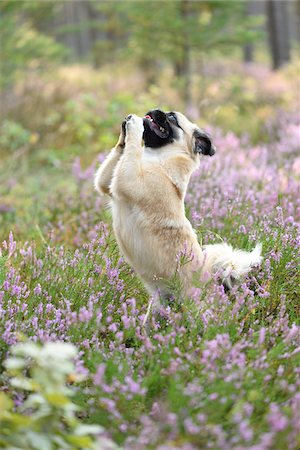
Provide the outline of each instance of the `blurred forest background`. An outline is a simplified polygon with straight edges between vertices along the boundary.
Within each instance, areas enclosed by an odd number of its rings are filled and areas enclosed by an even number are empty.
[[[246,137],[254,144],[268,141],[268,124],[281,109],[295,111],[299,106],[299,63],[297,57],[300,44],[300,1],[230,1],[214,0],[192,1],[188,0],[168,1],[113,1],[71,0],[67,1],[1,0],[0,5],[0,85],[1,89],[0,160],[0,193],[3,199],[0,208],[5,216],[5,224],[10,223],[10,217],[19,207],[19,218],[23,207],[28,221],[32,218],[31,206],[36,208],[48,190],[49,183],[56,186],[56,190],[72,190],[74,185],[71,173],[72,164],[84,172],[92,163],[96,164],[97,156],[114,145],[122,118],[132,111],[142,115],[150,108],[158,107],[183,111],[204,127],[214,127],[235,133],[239,138]]]

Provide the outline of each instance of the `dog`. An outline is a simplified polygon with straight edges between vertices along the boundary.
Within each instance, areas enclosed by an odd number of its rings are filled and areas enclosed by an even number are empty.
[[[144,118],[131,114],[122,123],[121,132],[117,145],[113,148],[97,172],[95,178],[95,187],[100,193],[110,195],[111,201],[114,234],[122,254],[142,280],[152,298],[167,299],[170,295],[170,280],[175,276],[179,277],[181,289],[184,295],[188,295],[188,291],[192,284],[192,279],[195,274],[204,280],[216,274],[226,288],[229,289],[254,266],[261,263],[261,245],[257,245],[252,252],[234,249],[226,243],[208,245],[202,248],[198,242],[196,234],[185,214],[184,199],[192,172],[199,167],[201,155],[213,156],[216,150],[209,135],[179,112],[166,112],[156,109],[147,113]],[[179,269],[180,259],[183,254],[185,261]]]

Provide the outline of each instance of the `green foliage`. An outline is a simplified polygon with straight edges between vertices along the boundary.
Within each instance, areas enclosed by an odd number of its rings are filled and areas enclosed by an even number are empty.
[[[2,256],[0,256],[0,285],[2,284],[5,279],[6,274],[7,270],[6,266],[7,258]]]
[[[128,35],[128,47],[122,51],[125,56],[135,55],[147,69],[151,62],[157,68],[158,63],[165,60],[170,62],[176,67],[186,63],[186,52],[193,50],[199,54],[218,50],[222,52],[227,51],[246,42],[251,42],[257,39],[260,35],[256,30],[256,26],[261,22],[260,18],[254,17],[250,18],[245,15],[246,2],[233,2],[212,0],[197,2],[187,0],[158,2],[152,0],[147,2],[147,11],[145,15],[145,3],[141,1],[125,1],[112,4],[106,3],[98,5],[99,10],[108,18],[112,16],[114,20],[105,21],[105,28],[109,27],[111,32],[115,37],[119,35],[121,30],[126,29],[127,33],[122,32],[125,40]]]
[[[29,70],[34,71],[47,68],[49,62],[60,60],[65,53],[65,49],[52,38],[46,35],[41,33],[34,28],[26,14],[28,2],[11,1],[3,0],[0,5],[1,70],[0,89],[6,90],[18,80],[25,71]]]
[[[94,425],[86,425],[77,419],[76,414],[78,408],[71,399],[74,394],[74,389],[66,382],[78,382],[82,381],[75,373],[74,358],[78,353],[74,345],[63,343],[47,343],[43,347],[29,342],[19,344],[11,348],[11,356],[6,360],[5,365],[12,389],[20,391],[26,395],[26,399],[20,407],[14,408],[11,398],[2,392],[0,394],[0,448],[35,450],[49,450],[97,449],[102,446],[108,446],[111,450],[116,449],[112,442],[104,438],[97,438],[93,437],[102,433],[102,427]]]
[[[8,151],[10,150],[14,151],[26,146],[30,143],[31,133],[20,124],[10,120],[6,120],[1,123],[0,129],[0,150],[4,151]]]

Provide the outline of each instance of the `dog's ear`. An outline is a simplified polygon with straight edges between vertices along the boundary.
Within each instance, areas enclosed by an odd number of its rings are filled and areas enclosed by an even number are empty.
[[[194,147],[193,149],[194,153],[199,153],[205,155],[213,156],[215,154],[216,150],[215,146],[213,145],[212,144],[211,139],[208,134],[207,134],[203,131],[199,129],[198,129],[194,131],[193,136]]]

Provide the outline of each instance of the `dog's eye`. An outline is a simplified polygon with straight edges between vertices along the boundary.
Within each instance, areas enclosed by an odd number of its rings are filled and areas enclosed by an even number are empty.
[[[168,119],[176,125],[178,125],[177,119],[175,114],[173,113],[168,113],[167,115]]]

